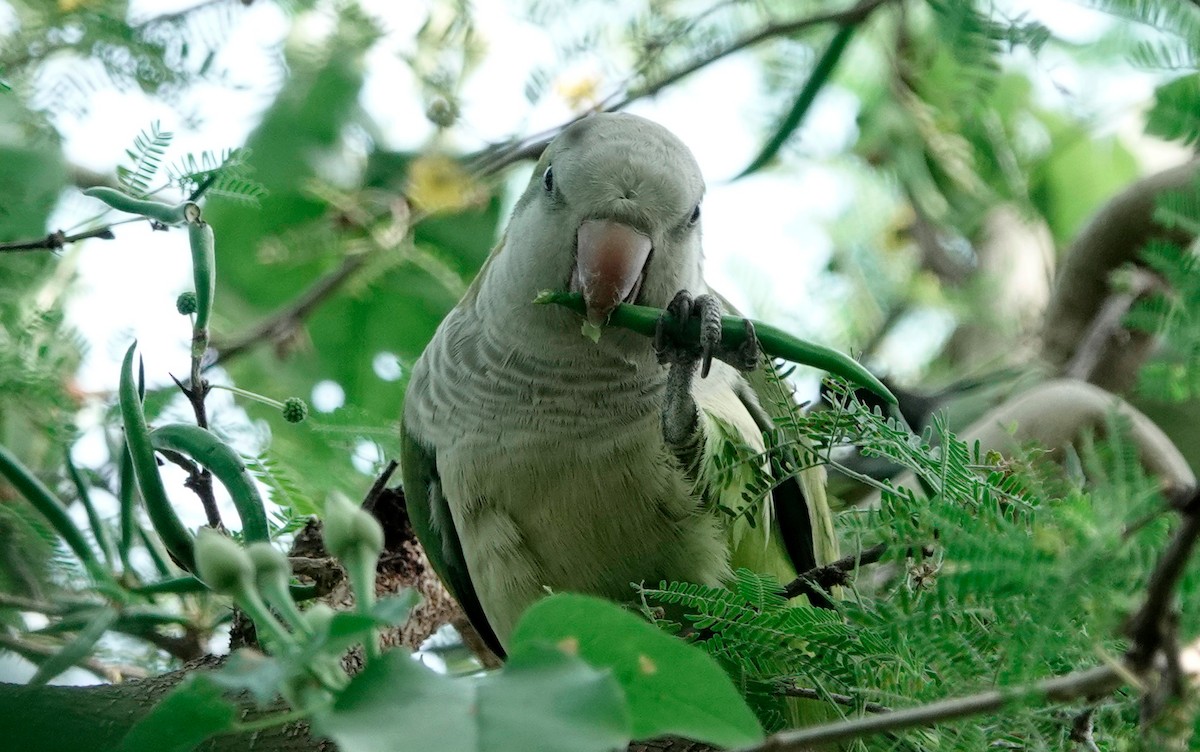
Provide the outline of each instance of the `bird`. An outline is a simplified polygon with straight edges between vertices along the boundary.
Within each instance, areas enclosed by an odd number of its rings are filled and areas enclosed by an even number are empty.
[[[447,315],[410,371],[401,422],[401,479],[413,528],[432,565],[486,643],[501,657],[522,611],[547,593],[575,592],[628,602],[634,595],[632,583],[685,582],[717,587],[730,584],[739,566],[786,580],[837,558],[837,544],[820,466],[772,481],[756,498],[746,498],[753,475],[767,470],[718,462],[732,450],[753,464],[765,447],[764,433],[776,429],[763,391],[772,383],[772,362],[758,353],[752,336],[734,351],[720,346],[720,316],[737,312],[707,286],[703,274],[701,207],[706,185],[694,156],[680,139],[658,123],[627,113],[598,113],[563,128],[544,150],[497,246],[458,304]],[[583,294],[588,323],[601,326],[619,303],[634,303],[666,310],[653,339],[610,327],[595,341],[582,335],[578,314],[559,307],[532,304],[539,291],[565,289]],[[701,345],[684,341],[682,322],[701,320]]]

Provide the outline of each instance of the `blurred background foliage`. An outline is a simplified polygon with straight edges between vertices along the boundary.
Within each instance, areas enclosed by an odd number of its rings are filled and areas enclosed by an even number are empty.
[[[485,8],[459,0],[389,3],[345,0],[199,0],[171,5],[123,0],[6,0],[0,7],[0,244],[82,232],[121,220],[78,195],[83,187],[118,183],[116,153],[89,154],[85,133],[134,96],[149,104],[117,119],[156,113],[126,127],[154,135],[153,117],[169,117],[177,140],[120,158],[129,170],[163,162],[148,185],[158,198],[175,201],[209,181],[204,217],[216,228],[219,285],[209,377],[278,399],[299,394],[318,406],[311,421],[292,427],[272,408],[246,400],[214,406],[214,426],[257,463],[286,524],[317,509],[334,489],[359,498],[395,447],[406,372],[483,263],[546,127],[595,107],[625,107],[654,116],[681,107],[694,118],[723,104],[706,71],[735,61],[752,67],[761,92],[755,107],[740,114],[752,139],[729,145],[732,175],[772,143],[779,151],[747,181],[768,176],[804,220],[768,213],[735,222],[785,227],[795,245],[829,246],[798,264],[746,234],[744,248],[708,251],[724,260],[717,274],[752,314],[853,353],[963,424],[1008,390],[1059,368],[1042,358],[1040,333],[1056,267],[1101,205],[1143,175],[1188,161],[1200,130],[1195,54],[1200,47],[1200,12],[1194,4],[1129,0],[1051,3],[1056,26],[1018,3],[874,0],[848,5],[788,0],[649,0],[645,2],[514,0]],[[96,331],[87,311],[66,315],[90,280],[77,272],[85,255],[103,258],[115,242],[93,239],[52,249],[0,253],[0,438],[68,499],[76,496],[62,457],[75,446],[90,486],[113,489],[112,373],[84,378],[79,369],[88,350],[128,344],[127,332]],[[63,570],[44,566],[57,545],[4,486],[0,488],[0,592],[33,594],[52,586]],[[515,27],[537,37],[537,62],[521,72],[524,98],[500,104],[471,83],[507,49],[498,38]],[[1161,387],[1130,395],[1158,417],[1195,464],[1200,458],[1200,402],[1168,402]],[[171,284],[136,266],[113,271],[148,319],[173,320]],[[854,37],[799,129],[787,121],[840,25],[854,28]],[[184,373],[187,358],[149,352],[150,411],[183,409],[164,372]],[[823,216],[806,212],[814,167],[850,198]],[[401,75],[414,100],[393,111],[379,105],[380,78]],[[230,57],[226,46],[255,38],[257,29],[272,30],[251,58]],[[966,377],[989,388],[930,397]],[[1095,30],[1086,41],[1069,32],[1073,12]],[[833,133],[821,131],[821,116],[846,111]],[[389,122],[379,113],[408,112],[409,122]],[[511,24],[497,31],[484,24],[500,14]],[[252,114],[228,127],[226,109]],[[753,276],[778,268],[774,287]],[[180,318],[176,337],[185,347],[189,329]],[[180,233],[144,234],[151,245]]]

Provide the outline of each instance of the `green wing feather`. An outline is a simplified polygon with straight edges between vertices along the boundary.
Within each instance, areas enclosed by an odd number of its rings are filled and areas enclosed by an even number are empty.
[[[471,623],[491,650],[501,657],[506,655],[487,619],[470,577],[461,543],[453,523],[449,505],[442,493],[434,454],[427,449],[402,424],[401,429],[401,466],[407,509],[412,526],[432,566],[448,589],[462,607]]]

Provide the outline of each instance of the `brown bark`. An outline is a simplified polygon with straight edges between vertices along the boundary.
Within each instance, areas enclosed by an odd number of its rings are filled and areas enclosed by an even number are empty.
[[[1200,169],[1200,160],[1194,160],[1135,182],[1103,206],[1080,233],[1067,251],[1060,267],[1044,325],[1042,355],[1060,373],[1073,358],[1112,292],[1109,280],[1112,271],[1127,263],[1136,263],[1143,246],[1156,237],[1182,244],[1189,243],[1190,237],[1182,231],[1163,228],[1154,219],[1156,198],[1163,192],[1185,188],[1194,182]],[[1095,356],[1097,367],[1088,376],[1088,380],[1110,391],[1123,392],[1129,387],[1138,368],[1153,347],[1153,338],[1145,333],[1128,331],[1117,327]]]

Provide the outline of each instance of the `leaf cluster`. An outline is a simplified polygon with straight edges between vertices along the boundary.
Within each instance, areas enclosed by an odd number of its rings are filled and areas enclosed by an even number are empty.
[[[835,444],[890,458],[912,474],[911,487],[880,483],[876,505],[845,511],[837,522],[851,550],[886,543],[885,559],[834,593],[834,609],[790,604],[781,597],[781,583],[743,569],[726,589],[671,582],[638,589],[648,611],[722,661],[742,687],[768,728],[782,727],[812,712],[812,697],[824,698],[823,709],[846,717],[943,698],[950,687],[957,693],[1021,684],[1119,657],[1125,647],[1120,631],[1170,531],[1172,514],[1154,479],[1145,475],[1125,424],[1113,417],[1104,432],[1079,444],[1073,460],[1057,466],[1035,447],[1013,460],[984,456],[958,439],[938,420],[921,438],[855,400],[848,388],[831,384],[837,407],[785,420],[782,434],[801,435],[822,459],[835,467],[840,463],[829,453]],[[861,740],[855,749],[965,749],[1015,743],[1027,749],[1060,749],[1069,742],[1072,716],[1039,707],[1015,707],[982,722]],[[1099,707],[1097,734],[1129,743],[1141,737],[1134,699],[1114,697]],[[1197,624],[1200,610],[1185,604],[1183,623]],[[1185,589],[1190,592],[1200,580],[1193,567]],[[807,700],[784,699],[801,687]]]

